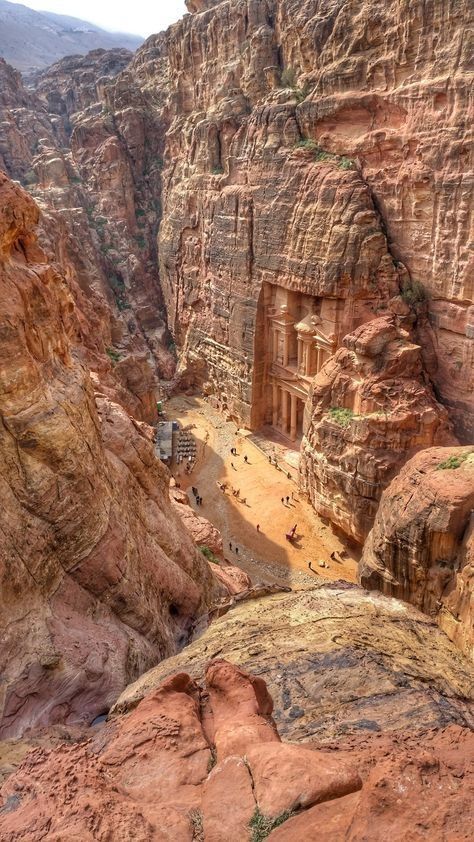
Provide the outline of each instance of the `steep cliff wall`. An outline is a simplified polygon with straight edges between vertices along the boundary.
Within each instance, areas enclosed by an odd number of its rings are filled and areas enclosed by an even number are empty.
[[[52,258],[58,260],[84,295],[75,301],[83,316],[85,347],[94,346],[94,358],[88,360],[94,370],[99,369],[103,384],[107,368],[110,389],[117,389],[117,398],[137,417],[149,421],[156,419],[157,378],[173,374],[174,362],[170,353],[160,289],[157,282],[155,237],[159,218],[160,160],[157,150],[163,143],[162,132],[152,130],[153,110],[144,108],[140,92],[128,78],[115,95],[116,109],[114,115],[106,98],[115,78],[129,63],[132,55],[125,50],[97,51],[86,57],[66,58],[36,78],[35,89],[26,90],[18,74],[3,63],[0,67],[3,92],[0,102],[0,164],[11,177],[20,180],[43,208],[41,240]],[[148,125],[148,141],[143,139]]]
[[[28,727],[58,721],[88,720],[107,708],[130,679],[161,658],[174,652],[187,638],[190,627],[217,590],[207,565],[170,504],[168,473],[155,456],[149,428],[134,421],[99,391],[96,408],[92,380],[73,347],[79,329],[70,286],[57,266],[49,264],[33,233],[40,214],[32,200],[19,188],[0,175],[0,452],[1,513],[0,592],[1,655],[0,732],[2,737],[20,734]]]
[[[466,447],[460,448],[434,448],[423,451],[409,461],[383,494],[373,529],[365,545],[359,571],[362,584],[410,602],[428,614],[436,616],[441,627],[469,657],[474,657],[474,551],[473,528],[474,486],[474,449]]]
[[[308,494],[316,510],[329,519],[358,542],[363,543],[373,524],[382,492],[401,467],[416,451],[437,444],[443,445],[456,444],[447,410],[436,401],[432,390],[423,375],[420,347],[412,343],[408,332],[400,328],[397,317],[393,315],[368,322],[344,338],[342,347],[325,365],[313,382],[306,413],[305,435],[302,444],[300,464],[300,485]]]
[[[197,13],[171,28],[167,36],[171,73],[173,121],[168,135],[163,223],[160,233],[161,273],[171,323],[187,365],[215,389],[217,383],[237,413],[249,420],[248,403],[259,400],[258,376],[252,396],[253,356],[260,352],[253,333],[261,331],[255,308],[264,282],[310,290],[314,296],[343,297],[372,299],[374,309],[380,306],[378,283],[383,252],[399,263],[399,279],[411,301],[428,297],[428,317],[420,312],[417,327],[427,366],[440,398],[450,407],[460,436],[472,435],[472,395],[468,385],[473,371],[471,316],[472,282],[468,273],[468,210],[473,180],[469,170],[468,41],[463,35],[467,8],[455,2],[369,3],[272,0],[227,3],[192,5]],[[351,226],[356,218],[362,241],[378,247],[361,265]],[[368,317],[357,310],[340,324],[347,332]],[[342,219],[338,202],[351,192],[352,212]],[[363,216],[374,207],[379,215],[378,221]],[[354,172],[340,171],[354,161]],[[294,146],[300,141],[307,158]],[[376,239],[383,229],[389,240]],[[330,273],[334,286],[324,283]]]

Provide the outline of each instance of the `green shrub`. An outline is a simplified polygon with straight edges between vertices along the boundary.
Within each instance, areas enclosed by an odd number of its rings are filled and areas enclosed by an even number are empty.
[[[437,465],[437,470],[444,470],[455,469],[459,468],[464,461],[468,458],[469,453],[462,453],[464,454],[454,455],[448,458],[442,462]]]
[[[352,160],[344,156],[342,156],[339,162],[339,167],[344,170],[349,170],[354,169],[355,164]]]
[[[204,545],[200,546],[199,547],[201,553],[205,556],[207,560],[215,564],[219,564],[219,560],[217,557],[208,546]]]
[[[221,166],[215,166],[212,170],[212,174],[215,175],[220,175],[224,174],[224,168]]]
[[[319,151],[319,148],[317,144],[313,139],[307,138],[303,138],[297,142],[296,145],[297,148],[301,148],[314,152]]]
[[[142,217],[146,215],[146,211],[140,208],[139,208],[137,209],[136,210],[136,217]]]
[[[426,298],[426,293],[424,287],[419,281],[413,280],[407,280],[402,284],[401,296],[404,301],[410,306],[423,302]]]
[[[136,240],[138,246],[140,249],[144,249],[146,247],[146,243],[144,237],[140,235],[136,237],[135,238],[135,242]]]
[[[334,407],[329,410],[329,415],[333,421],[343,427],[347,427],[356,416],[352,409],[338,407]]]
[[[120,353],[114,348],[110,347],[109,346],[106,350],[106,351],[109,357],[114,364],[120,361],[121,357]]]
[[[269,836],[272,831],[281,825],[294,815],[294,811],[289,810],[282,813],[275,818],[269,818],[263,815],[257,806],[249,824],[249,826],[252,831],[252,835],[251,842],[262,842]]]

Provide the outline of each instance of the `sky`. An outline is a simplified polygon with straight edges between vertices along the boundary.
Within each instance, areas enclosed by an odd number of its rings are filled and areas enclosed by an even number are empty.
[[[141,35],[145,37],[160,31],[179,19],[186,11],[184,0],[129,0],[125,2],[121,0],[22,0],[21,4],[39,11],[48,11],[60,14],[73,16],[93,23],[107,30],[125,32]]]

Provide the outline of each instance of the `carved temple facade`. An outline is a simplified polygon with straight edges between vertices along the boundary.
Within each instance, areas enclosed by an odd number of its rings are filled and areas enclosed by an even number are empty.
[[[342,302],[336,299],[321,299],[268,284],[263,293],[257,328],[259,335],[256,350],[256,379],[254,383],[254,402],[253,427],[269,425],[294,442],[302,435],[304,407],[308,397],[311,381],[337,347],[337,338]]]

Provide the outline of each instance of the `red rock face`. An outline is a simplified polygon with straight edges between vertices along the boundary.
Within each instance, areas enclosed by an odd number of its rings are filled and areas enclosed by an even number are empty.
[[[0,705],[0,736],[14,736],[33,726],[60,721],[88,721],[109,706],[130,678],[182,645],[195,618],[205,611],[214,589],[210,569],[171,507],[168,494],[169,474],[156,457],[147,425],[140,425],[102,394],[95,403],[93,386],[87,370],[78,359],[72,341],[77,332],[74,303],[68,283],[58,269],[48,263],[33,234],[39,211],[27,194],[0,175],[0,356],[1,360],[0,405],[2,432],[0,436],[2,503],[0,521],[3,538],[0,551],[0,599],[2,695]]]
[[[325,365],[313,382],[300,461],[300,484],[308,494],[318,512],[328,518],[350,536],[363,543],[372,526],[383,490],[407,459],[416,451],[437,444],[456,443],[446,409],[437,402],[431,389],[423,377],[420,347],[412,343],[408,333],[400,328],[396,316],[390,316],[370,321],[343,339],[343,346]]]
[[[0,828],[3,840],[58,838],[137,840],[204,840],[212,842],[252,840],[258,830],[273,840],[311,840],[323,828],[328,840],[383,840],[387,833],[401,841],[416,825],[419,839],[440,838],[447,826],[453,839],[468,840],[472,825],[472,787],[474,771],[474,736],[467,730],[454,725],[437,735],[427,735],[422,743],[387,744],[364,751],[329,752],[281,742],[271,716],[273,704],[263,681],[222,660],[211,662],[206,671],[206,691],[183,673],[175,675],[148,696],[127,716],[113,721],[88,742],[47,752],[35,750],[2,788],[0,798]]]
[[[134,95],[131,83],[124,80],[122,90],[115,93],[116,114],[113,119],[106,97],[115,77],[130,63],[131,52],[96,50],[86,57],[72,57],[62,60],[35,79],[36,90],[25,91],[19,75],[2,63],[0,70],[4,90],[0,105],[2,120],[0,128],[0,164],[11,177],[21,180],[43,207],[41,240],[50,257],[64,267],[82,317],[81,352],[88,351],[86,362],[97,373],[108,392],[137,417],[152,422],[156,417],[157,376],[172,376],[175,364],[169,349],[160,290],[156,281],[154,242],[158,217],[160,178],[158,147],[162,142],[159,130],[155,141],[144,142],[145,127],[152,134],[153,117],[146,118],[138,106],[139,92]],[[146,199],[143,192],[145,182],[148,190]]]
[[[238,416],[254,426],[262,422],[262,390],[268,387],[263,358],[266,348],[264,307],[259,308],[270,285],[303,292],[340,308],[334,337],[339,347],[343,336],[383,308],[385,292],[398,282],[415,310],[423,296],[428,298],[428,317],[419,311],[417,329],[426,364],[441,400],[449,406],[459,436],[472,437],[472,315],[472,287],[468,271],[468,208],[471,177],[468,170],[467,47],[463,39],[465,8],[462,4],[434,2],[427,11],[423,4],[367,3],[280,0],[239,3],[230,1],[217,4],[192,4],[193,15],[171,29],[168,36],[172,114],[165,159],[168,163],[160,240],[161,274],[171,327],[183,352],[183,367]]]
[[[474,449],[466,447],[460,448],[435,448],[423,451],[408,462],[383,494],[373,529],[366,543],[360,565],[360,581],[366,588],[374,588],[412,603],[426,613],[437,617],[441,627],[456,644],[470,657],[474,657],[474,614],[473,610],[474,552],[472,515],[474,504]]]

